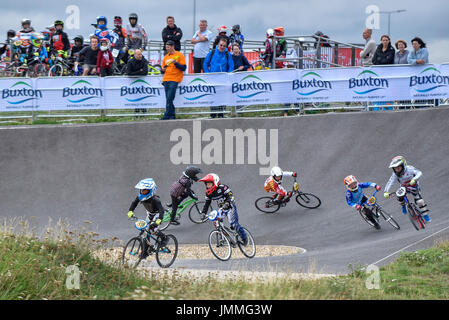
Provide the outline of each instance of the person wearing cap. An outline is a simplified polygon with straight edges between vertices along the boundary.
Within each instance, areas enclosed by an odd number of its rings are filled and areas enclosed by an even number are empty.
[[[406,41],[402,40],[397,40],[395,44],[396,49],[398,50],[395,55],[394,62],[394,64],[408,64],[407,57],[408,59],[409,52],[407,49],[406,51],[407,45]]]
[[[180,52],[175,50],[175,42],[172,40],[167,40],[165,47],[167,53],[164,57],[162,63],[162,71],[163,75],[162,84],[165,88],[166,102],[166,110],[161,120],[167,120],[176,119],[175,114],[175,108],[173,102],[175,98],[177,88],[179,84],[183,78],[184,72],[186,69],[186,61],[184,55]]]
[[[167,41],[171,40],[175,43],[174,49],[175,51],[179,51],[181,50],[181,46],[180,42],[183,35],[182,30],[178,27],[176,26],[174,17],[173,16],[169,16],[166,18],[167,26],[163,29],[162,34],[162,39],[164,43],[164,48],[165,48]],[[167,54],[167,50],[163,53]]]

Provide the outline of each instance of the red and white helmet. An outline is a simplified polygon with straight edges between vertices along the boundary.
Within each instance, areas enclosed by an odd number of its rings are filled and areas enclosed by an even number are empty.
[[[354,192],[358,190],[358,182],[355,176],[351,175],[349,176],[348,176],[344,179],[344,183],[346,187],[349,191]],[[352,186],[354,182],[355,184],[356,182],[355,187],[351,187],[351,184]]]
[[[219,27],[218,29],[218,33],[222,33],[223,32],[227,33],[227,27],[223,25],[224,26]]]
[[[210,188],[207,188],[206,190],[206,194],[209,195],[213,193],[218,187],[220,182],[219,176],[218,175],[214,173],[209,173],[211,174],[207,174],[206,176],[199,180],[199,182],[205,182],[203,183],[212,182],[213,184],[214,185]]]
[[[270,28],[266,30],[266,37],[269,38],[274,36],[274,30],[271,28]]]

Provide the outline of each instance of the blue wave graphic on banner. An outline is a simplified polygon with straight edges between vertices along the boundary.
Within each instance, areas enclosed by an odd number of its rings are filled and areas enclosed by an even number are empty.
[[[132,102],[138,102],[151,97],[157,97],[154,95],[147,95],[149,96],[142,97],[135,99],[130,99],[126,98],[127,101]]]
[[[381,90],[385,88],[374,88],[376,89],[367,90],[369,91],[360,92],[354,91],[356,94],[362,95],[373,92],[374,91]]]
[[[74,103],[78,103],[83,102],[90,99],[94,98],[98,98],[94,96],[93,97],[89,97],[78,100],[68,100],[69,102]]]
[[[211,95],[213,94],[205,94],[195,97],[191,98],[185,97],[184,98],[190,101],[196,100],[202,98],[202,97]]]
[[[447,86],[445,85],[438,85],[440,86],[436,86],[428,89],[423,90],[419,90],[415,89],[417,92],[424,93],[437,89],[437,88]]]
[[[306,96],[312,95],[321,91],[325,91],[328,89],[318,89],[320,90],[316,90],[308,93],[303,93],[297,92],[299,95]]]
[[[239,98],[250,98],[257,95],[268,92],[266,91],[261,91],[263,92],[259,92],[246,96],[240,96],[238,95]]]
[[[20,104],[26,102],[30,100],[33,100],[37,98],[29,98],[24,100],[14,102],[8,101],[6,101],[10,104],[15,105]]]

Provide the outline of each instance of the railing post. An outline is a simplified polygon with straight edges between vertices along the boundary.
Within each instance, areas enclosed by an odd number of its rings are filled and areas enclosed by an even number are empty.
[[[351,66],[355,66],[355,49],[353,46],[351,49]]]
[[[336,42],[334,49],[334,63],[336,64],[340,64],[338,63],[339,61],[339,47],[337,43]]]

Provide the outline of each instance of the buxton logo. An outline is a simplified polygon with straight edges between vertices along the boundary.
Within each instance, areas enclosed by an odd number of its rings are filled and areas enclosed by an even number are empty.
[[[272,87],[270,83],[265,83],[258,77],[254,75],[249,75],[245,77],[239,82],[232,84],[232,94],[239,93],[237,96],[244,99],[253,97],[257,95],[272,91]]]
[[[208,82],[200,78],[196,78],[187,85],[181,85],[178,87],[179,95],[184,97],[184,99],[191,101],[197,100],[210,95],[216,94],[216,87],[207,83]]]
[[[410,88],[414,88],[417,92],[422,93],[429,92],[441,87],[448,86],[449,84],[449,76],[443,76],[439,70],[434,67],[429,67],[419,73],[418,75],[410,77]]]
[[[43,97],[42,91],[33,89],[32,86],[24,81],[18,81],[8,89],[2,89],[2,99],[9,99],[6,100],[9,104],[16,105],[22,104],[32,100],[38,99]]]
[[[93,88],[93,85],[89,82],[85,80],[80,80],[76,82],[70,87],[63,88],[63,98],[67,98],[69,102],[74,103],[80,103],[90,99],[102,97],[103,93],[102,89],[98,88]],[[82,87],[79,85],[84,85]],[[91,86],[89,87],[85,85]]]
[[[353,78],[349,79],[349,89],[353,89],[354,93],[361,95],[367,94],[375,91],[385,89],[389,87],[389,83],[387,79],[381,78],[374,72],[370,70],[365,70],[358,75],[357,78]],[[360,78],[361,76],[365,76],[368,75],[368,77],[364,77]]]
[[[129,95],[137,95],[140,97],[134,98],[124,98],[130,102],[138,102],[152,97],[156,97],[161,95],[160,88],[153,88],[149,83],[142,79],[137,79],[128,86],[122,86],[120,90],[120,96],[125,97]]]
[[[331,90],[332,86],[330,81],[321,80],[322,78],[318,73],[314,72],[308,72],[302,76],[301,79],[297,79],[293,81],[292,86],[292,90],[296,91],[297,90],[302,89],[299,91],[297,91],[298,94],[304,96],[310,96],[322,91]]]

